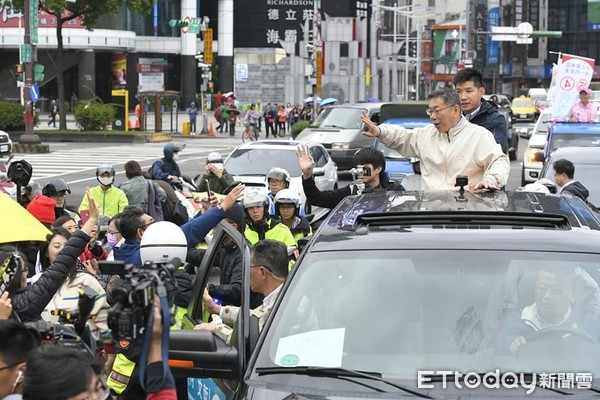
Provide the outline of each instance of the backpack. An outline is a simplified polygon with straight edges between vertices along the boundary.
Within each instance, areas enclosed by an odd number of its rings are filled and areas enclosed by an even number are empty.
[[[148,185],[148,208],[147,213],[156,221],[164,221],[164,215],[163,208],[154,183],[151,181],[147,181]]]
[[[187,209],[181,202],[177,196],[172,186],[167,182],[160,180],[153,181],[160,186],[165,191],[167,198],[164,204],[162,205],[164,220],[172,222],[179,226],[184,225],[189,219]]]

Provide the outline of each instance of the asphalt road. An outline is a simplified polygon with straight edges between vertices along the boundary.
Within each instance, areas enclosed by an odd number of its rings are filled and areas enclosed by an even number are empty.
[[[138,160],[145,171],[151,166],[152,162],[162,156],[163,143],[129,144],[95,143],[50,143],[51,153],[47,154],[15,154],[15,160],[24,158],[32,164],[34,170],[33,179],[39,182],[43,185],[53,177],[60,177],[66,180],[71,188],[72,192],[68,199],[68,204],[75,205],[79,204],[87,187],[98,185],[95,175],[96,165],[101,162],[109,162],[114,164],[116,171],[116,184],[126,181],[122,165],[129,160]],[[213,151],[218,151],[225,157],[241,143],[240,137],[232,138],[224,136],[218,136],[214,138],[185,139],[186,148],[181,154],[179,164],[183,174],[193,177],[202,172],[205,164],[206,155]],[[517,161],[511,161],[511,169],[507,189],[512,190],[520,186],[520,179],[523,154],[527,146],[528,140],[520,137]],[[517,124],[516,128],[524,126],[531,128],[533,123]],[[341,186],[349,181],[341,181]]]

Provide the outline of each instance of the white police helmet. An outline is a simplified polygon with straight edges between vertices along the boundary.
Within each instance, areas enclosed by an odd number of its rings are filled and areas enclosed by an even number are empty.
[[[283,168],[277,167],[272,167],[268,172],[266,176],[266,180],[268,183],[270,179],[273,179],[285,181],[287,183],[286,188],[287,186],[288,188],[291,181],[290,173],[289,175],[288,171]]]
[[[283,189],[279,191],[275,197],[275,204],[293,204],[297,209],[300,204],[300,195],[295,191],[291,189]]]
[[[164,221],[160,221],[152,224],[147,228],[142,237],[140,245],[140,251],[142,262],[150,261],[156,263],[170,262],[173,258],[179,258],[182,262],[185,261],[187,254],[187,240],[185,235],[181,228],[172,222]]]
[[[257,190],[248,190],[244,195],[242,199],[242,205],[245,210],[250,207],[263,206],[269,206],[269,200],[266,194],[262,193]]]

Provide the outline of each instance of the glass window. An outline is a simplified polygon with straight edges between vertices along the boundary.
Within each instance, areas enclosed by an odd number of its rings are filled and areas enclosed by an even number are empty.
[[[414,381],[419,370],[487,371],[538,372],[558,371],[565,372],[590,371],[593,375],[600,374],[599,355],[600,315],[600,257],[595,254],[579,254],[466,250],[378,251],[359,251],[307,254],[286,291],[258,357],[256,367],[325,366],[381,373],[384,378]],[[286,374],[285,384],[302,386],[306,377]],[[520,335],[530,340],[512,352],[511,346]],[[280,383],[281,375],[266,375],[255,378]],[[536,337],[533,333],[560,324],[564,329],[548,330]],[[562,340],[566,332],[572,340]],[[346,382],[340,381],[340,391]]]
[[[301,172],[295,152],[296,148],[294,147],[289,150],[275,149],[244,149],[236,150],[227,160],[225,164],[225,169],[232,175],[244,176],[265,175],[274,165],[285,169],[290,173],[291,177],[299,177]]]
[[[334,107],[332,108],[327,108],[321,112],[312,126],[319,128],[357,129],[361,129],[362,123],[360,117],[363,110],[358,108]]]
[[[600,135],[590,134],[553,134],[551,141],[551,152],[561,147],[582,146],[600,146]]]

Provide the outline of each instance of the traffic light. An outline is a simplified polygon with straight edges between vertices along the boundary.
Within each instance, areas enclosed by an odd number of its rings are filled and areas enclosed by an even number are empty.
[[[23,64],[18,64],[16,65],[15,66],[15,74],[18,81],[24,81],[24,68]]]
[[[409,42],[409,57],[412,58],[416,58],[417,56],[417,42],[411,42],[413,41]]]
[[[172,28],[183,28],[188,27],[188,21],[182,20],[177,20],[173,19],[169,21],[169,26]]]

